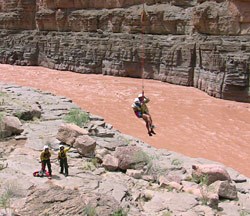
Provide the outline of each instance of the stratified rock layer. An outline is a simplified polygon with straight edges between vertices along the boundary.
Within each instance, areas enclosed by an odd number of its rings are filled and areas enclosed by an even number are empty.
[[[249,14],[250,2],[242,0],[218,1],[201,1],[155,0],[146,0],[145,9],[146,13],[142,18],[141,14],[143,7],[140,0],[94,0],[88,1],[70,0],[46,0],[34,1],[1,0],[0,5],[0,32],[1,36],[0,43],[0,63],[23,65],[39,65],[60,70],[68,70],[83,73],[94,73],[121,76],[138,77],[155,79],[170,83],[196,87],[215,97],[248,102],[250,101],[249,79],[250,69],[250,18]]]

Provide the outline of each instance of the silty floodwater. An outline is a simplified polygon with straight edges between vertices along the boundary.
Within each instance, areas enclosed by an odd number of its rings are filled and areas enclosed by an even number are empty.
[[[250,177],[250,168],[249,164],[250,152],[250,104],[223,100],[214,98],[199,90],[192,87],[188,87],[173,85],[153,80],[144,80],[145,90],[145,95],[151,99],[148,105],[155,125],[157,135],[150,137],[148,136],[144,122],[136,118],[132,110],[131,105],[134,99],[141,91],[141,85],[142,83],[140,79],[73,73],[73,72],[53,70],[41,67],[26,67],[6,65],[2,64],[0,67],[0,82],[9,83],[36,88],[70,98],[78,105],[85,110],[97,115],[104,117],[106,122],[110,123],[117,129],[123,133],[136,137],[157,148],[164,148],[173,151],[179,152],[188,156],[205,158],[220,162],[235,169],[246,176]]]

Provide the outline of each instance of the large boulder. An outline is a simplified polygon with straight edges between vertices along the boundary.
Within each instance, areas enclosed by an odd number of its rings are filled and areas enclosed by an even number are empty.
[[[96,146],[96,141],[94,139],[87,135],[83,135],[78,137],[75,139],[75,141],[73,145],[78,151],[81,155],[85,156],[89,156],[94,155],[95,150]]]
[[[89,133],[94,136],[101,137],[114,137],[115,134],[114,131],[110,130],[106,128],[104,128],[101,126],[95,125],[95,126],[90,129],[89,128]]]
[[[231,199],[237,199],[237,191],[236,186],[231,183],[228,181],[217,181],[210,185],[209,186],[209,190],[214,192],[217,193],[220,198]]]
[[[18,135],[22,133],[24,129],[22,128],[22,124],[18,118],[13,116],[5,116],[4,118],[3,116],[1,123],[0,121],[1,126],[0,128],[1,136],[0,138],[3,138],[8,137],[14,135]]]
[[[206,189],[208,188],[204,187],[203,188],[202,187],[200,191],[201,193],[201,197],[199,198],[201,202],[203,205],[207,205],[212,208],[217,209],[218,209],[219,199],[219,197],[217,193],[212,192]]]
[[[95,158],[97,158],[101,163],[103,161],[105,156],[109,154],[109,151],[107,149],[103,148],[96,148],[95,153]],[[98,146],[98,141],[97,144]]]
[[[180,182],[172,180],[172,182],[168,177],[164,176],[160,176],[159,179],[159,183],[160,187],[166,188],[170,188],[175,189],[178,191],[182,190],[183,187]]]
[[[206,181],[206,184],[209,185],[217,181],[227,181],[225,180],[231,181],[230,175],[229,174],[225,168],[224,166],[212,164],[199,164],[197,165],[193,165],[192,168],[192,176],[196,178],[194,179],[200,180],[203,178],[204,181]]]
[[[114,155],[119,161],[119,167],[121,170],[134,169],[141,169],[151,161],[148,160],[150,160],[149,156],[139,147],[135,146],[126,146],[124,147],[117,147],[115,152]]]
[[[143,175],[143,170],[137,170],[131,169],[127,169],[126,172],[127,175],[136,179],[141,179]]]
[[[18,117],[18,118],[26,121],[33,120],[35,118],[40,118],[42,113],[40,108],[38,107],[40,106],[33,104],[35,105],[32,105],[29,109],[19,110],[14,113],[14,115]]]
[[[102,164],[104,168],[110,171],[114,171],[118,169],[119,161],[117,158],[111,155],[106,155],[103,160],[103,163]]]
[[[58,132],[56,138],[63,143],[67,144],[72,146],[78,136],[87,135],[88,133],[89,132],[84,129],[79,127],[79,126],[72,124],[65,124],[59,127]]]

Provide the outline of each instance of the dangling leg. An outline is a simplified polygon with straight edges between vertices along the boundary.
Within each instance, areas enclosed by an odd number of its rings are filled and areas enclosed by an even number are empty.
[[[143,116],[142,117],[146,124],[146,127],[148,131],[149,136],[152,136],[151,130],[151,126],[149,120],[150,122],[148,115],[147,114],[143,114]]]
[[[156,134],[153,129],[154,129],[155,126],[153,124],[152,119],[150,114],[148,114],[149,118],[150,126],[150,132],[154,134]]]

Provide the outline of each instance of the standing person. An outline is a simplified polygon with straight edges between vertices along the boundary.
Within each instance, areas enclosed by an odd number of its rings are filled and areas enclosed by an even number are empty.
[[[64,174],[66,178],[68,175],[68,170],[67,155],[66,153],[71,149],[71,145],[69,148],[65,149],[64,150],[64,146],[62,145],[59,146],[58,159],[60,163],[60,172],[62,175],[65,168],[65,174]]]
[[[51,178],[52,174],[51,164],[50,160],[51,154],[49,150],[49,147],[46,145],[45,145],[42,152],[40,156],[40,158],[42,165],[42,169],[43,173],[46,173],[46,169],[45,171],[46,166],[46,164],[49,172],[49,178]]]
[[[132,103],[132,107],[136,116],[139,118],[141,118],[145,121],[147,130],[150,137],[152,134],[156,134],[153,129],[154,129],[154,127],[151,116],[149,113],[149,112],[148,108],[146,104],[150,101],[149,98],[145,97],[143,92],[141,95],[140,93],[136,99],[135,98],[133,105]]]

